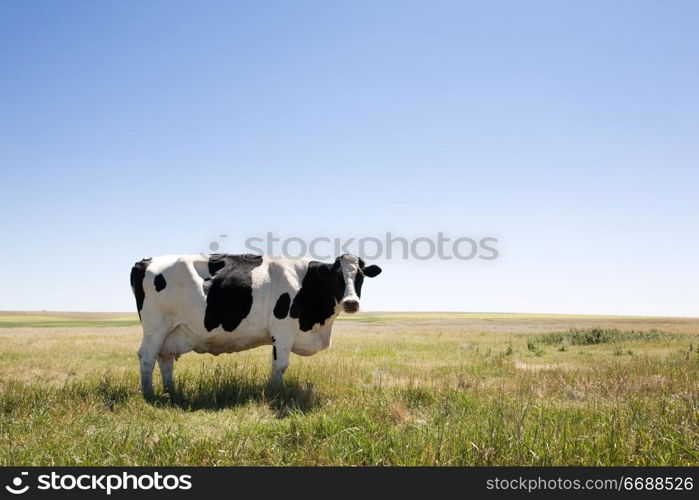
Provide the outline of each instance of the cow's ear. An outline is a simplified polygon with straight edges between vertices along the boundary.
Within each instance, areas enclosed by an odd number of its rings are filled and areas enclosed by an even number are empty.
[[[382,270],[379,266],[375,265],[371,265],[369,266],[364,268],[362,272],[367,277],[372,278],[378,275],[382,272]]]

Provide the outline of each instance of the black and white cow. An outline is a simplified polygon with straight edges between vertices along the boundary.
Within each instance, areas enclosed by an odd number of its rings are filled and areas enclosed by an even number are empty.
[[[173,373],[174,361],[189,351],[217,354],[235,352],[271,344],[273,348],[273,363],[271,383],[278,386],[288,365],[290,352],[307,357],[330,346],[333,323],[340,312],[358,312],[363,278],[377,276],[382,270],[376,265],[365,266],[364,260],[350,254],[342,255],[330,264],[304,259],[275,258],[252,255],[213,254],[209,256],[195,255],[173,255],[145,259],[135,264],[131,271],[131,283],[143,329],[143,339],[139,351],[142,390],[145,397],[152,397],[152,374],[156,359],[160,368],[164,389],[171,393],[174,388]]]

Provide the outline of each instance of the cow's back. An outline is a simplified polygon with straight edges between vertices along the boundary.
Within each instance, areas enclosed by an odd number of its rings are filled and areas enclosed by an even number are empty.
[[[270,343],[269,327],[273,317],[274,302],[282,292],[295,296],[307,265],[303,262],[249,255],[214,254],[210,256],[198,255],[170,255],[146,259],[136,264],[132,273],[132,282],[145,332],[152,324],[171,333],[164,345],[179,353],[184,349],[210,353],[232,352]]]

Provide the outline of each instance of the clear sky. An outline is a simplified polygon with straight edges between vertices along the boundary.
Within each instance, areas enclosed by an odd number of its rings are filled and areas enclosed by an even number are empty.
[[[150,255],[203,252],[221,232],[230,235],[220,250],[237,252],[244,238],[272,231],[281,236],[381,236],[387,231],[407,237],[446,234],[497,237],[500,256],[496,261],[379,261],[385,273],[364,285],[363,307],[370,310],[450,310],[699,316],[699,3],[686,1],[472,2],[432,1],[339,2],[15,1],[0,4],[0,310],[135,310],[127,276],[134,261]]]

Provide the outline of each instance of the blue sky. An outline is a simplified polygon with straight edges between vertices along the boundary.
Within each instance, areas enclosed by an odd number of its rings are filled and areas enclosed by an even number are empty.
[[[501,257],[494,261],[381,261],[385,273],[365,285],[365,310],[451,310],[699,316],[699,196],[699,62],[699,3],[635,1],[588,2],[95,2],[9,2],[0,3],[0,310],[134,310],[128,277],[132,262],[148,255],[202,252],[221,232],[230,235],[221,250],[239,252],[244,238],[272,231],[281,236],[380,236],[387,231],[408,237],[434,234],[496,236]]]

